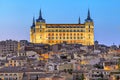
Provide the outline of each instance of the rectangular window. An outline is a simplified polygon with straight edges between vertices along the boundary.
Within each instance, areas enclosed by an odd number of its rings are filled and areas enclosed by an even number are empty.
[[[90,28],[89,31],[90,33]]]
[[[90,35],[89,38],[90,40]]]
[[[80,38],[83,39],[83,37]]]

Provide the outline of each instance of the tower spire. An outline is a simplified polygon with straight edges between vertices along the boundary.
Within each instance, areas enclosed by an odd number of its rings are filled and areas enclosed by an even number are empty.
[[[33,16],[33,22],[31,28],[35,27],[35,18]]]
[[[80,16],[78,19],[78,24],[80,24],[81,23]]]
[[[42,20],[43,19],[42,16],[41,8],[39,14],[39,19]]]
[[[88,12],[87,19],[91,20],[89,19],[91,19],[90,14],[90,10],[88,8]]]
[[[87,19],[84,20],[87,22],[92,22],[93,20],[91,18],[90,14],[90,10],[88,9]]]
[[[40,8],[39,17],[36,21],[38,22],[42,22],[45,23],[45,19],[42,18],[42,12]]]
[[[35,26],[35,18],[33,16],[33,26]]]

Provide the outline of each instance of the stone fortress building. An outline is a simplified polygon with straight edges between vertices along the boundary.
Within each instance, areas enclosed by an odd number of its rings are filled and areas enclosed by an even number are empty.
[[[78,19],[78,23],[76,24],[71,24],[73,23],[67,24],[47,24],[45,20],[44,18],[43,20],[41,9],[40,11],[38,20],[37,18],[35,22],[35,20],[33,17],[33,23],[30,30],[30,42],[35,43],[50,44],[50,45],[57,44],[65,42],[69,44],[75,44],[90,45],[94,45],[94,24],[93,20],[92,20],[90,15],[90,11],[88,9],[87,20],[86,18],[84,23],[82,23],[80,22],[80,18]]]

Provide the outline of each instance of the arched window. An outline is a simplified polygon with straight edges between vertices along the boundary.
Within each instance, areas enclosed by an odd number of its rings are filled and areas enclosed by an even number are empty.
[[[53,32],[52,35],[53,36],[54,36]]]
[[[50,36],[50,33],[47,35]]]

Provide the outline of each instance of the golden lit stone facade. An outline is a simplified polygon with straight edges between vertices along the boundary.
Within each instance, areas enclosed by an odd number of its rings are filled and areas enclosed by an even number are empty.
[[[90,45],[94,45],[94,23],[92,19],[90,17],[90,12],[88,9],[88,15],[86,20],[85,18],[85,23],[83,24],[80,23],[80,19],[79,17],[78,24],[48,24],[44,21],[46,20],[42,18],[41,9],[40,11],[39,18],[35,21],[33,17],[33,25],[31,26],[30,33],[30,42],[35,43],[40,43],[54,45],[52,44],[57,44],[61,43],[66,42],[69,44],[75,44]]]

